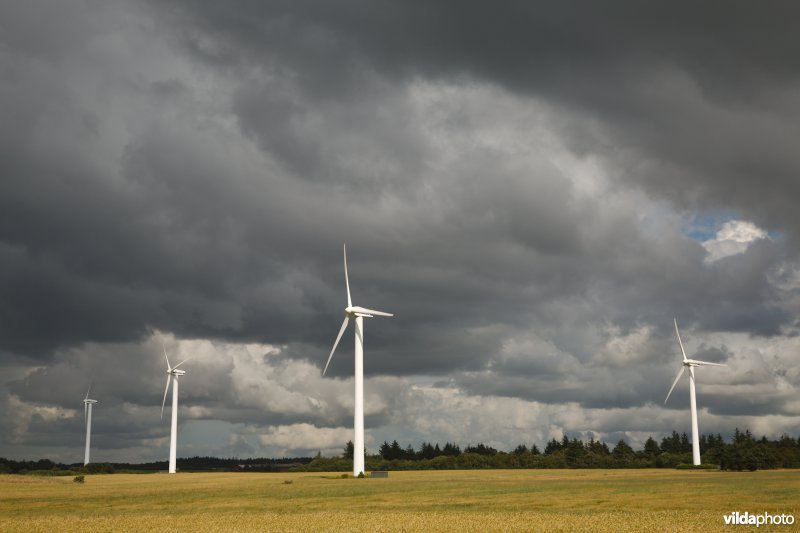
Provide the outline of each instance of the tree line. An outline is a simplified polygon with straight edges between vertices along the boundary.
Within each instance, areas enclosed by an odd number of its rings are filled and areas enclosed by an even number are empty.
[[[66,464],[54,462],[48,459],[34,460],[12,460],[0,457],[0,474],[23,474],[68,476],[82,474],[143,473],[148,473],[168,470],[168,461],[161,461],[145,463],[111,463],[105,462],[91,463],[85,466],[80,463]],[[177,458],[177,467],[179,471],[201,472],[222,471],[273,472],[280,471],[285,471],[292,467],[311,462],[312,457],[276,458],[251,458],[247,459],[206,457],[195,456],[187,458]]]
[[[687,435],[673,431],[658,442],[650,436],[641,450],[635,450],[623,439],[611,447],[607,443],[591,438],[588,442],[567,436],[549,441],[541,452],[535,443],[530,446],[520,444],[510,452],[500,451],[486,444],[468,445],[462,450],[459,445],[447,442],[442,447],[437,443],[424,442],[415,450],[410,444],[404,448],[396,441],[382,443],[377,454],[365,456],[366,470],[413,470],[436,469],[512,468],[663,468],[692,467],[692,447]],[[800,468],[800,440],[787,435],[771,441],[764,436],[757,440],[749,430],[741,431],[737,428],[730,442],[726,442],[720,434],[702,435],[699,442],[702,462],[706,467],[727,470],[748,470],[786,468]],[[352,469],[353,444],[349,441],[340,457],[326,458],[319,455],[306,465],[297,467],[297,471],[348,471]]]
[[[474,469],[489,468],[673,468],[692,464],[691,444],[687,435],[673,431],[658,442],[650,436],[640,450],[635,450],[623,439],[611,447],[607,443],[593,439],[586,441],[565,435],[560,439],[551,439],[541,451],[536,444],[521,444],[508,453],[481,443],[461,448],[458,444],[446,442],[442,447],[437,443],[424,442],[415,450],[410,444],[403,448],[397,441],[382,443],[377,454],[366,456],[366,470]],[[750,431],[736,429],[731,440],[727,443],[720,434],[702,435],[699,443],[703,465],[724,470],[748,470],[786,468],[800,468],[800,440],[786,435],[774,440],[754,437]],[[353,443],[348,442],[340,457],[323,457],[318,452],[317,457],[228,459],[209,457],[178,458],[177,463],[180,471],[287,471],[352,471]],[[151,472],[167,469],[167,461],[137,464],[121,463],[62,464],[45,459],[34,461],[18,461],[0,458],[0,473],[24,473],[44,475],[69,475],[126,472]]]

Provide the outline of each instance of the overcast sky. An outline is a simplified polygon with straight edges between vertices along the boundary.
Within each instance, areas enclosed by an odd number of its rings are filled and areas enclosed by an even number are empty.
[[[729,437],[736,426],[769,436],[800,435],[800,208],[800,39],[796,30],[800,6],[791,2],[667,2],[263,1],[216,2],[172,1],[29,0],[2,2],[0,13],[0,457],[81,461],[84,429],[82,398],[92,381],[94,461],[167,460],[169,424],[159,416],[166,376],[161,344],[176,361],[189,356],[180,390],[178,455],[261,456],[336,454],[352,436],[353,332],[348,330],[325,378],[320,375],[347,306],[341,244],[347,243],[353,304],[394,312],[396,317],[368,319],[365,325],[366,446],[374,453],[382,441],[484,443],[507,450],[564,435],[641,444],[650,435],[690,431],[688,383],[684,378],[665,407],[664,398],[682,359],[671,322],[677,316],[689,356],[728,365],[697,370],[700,431]]]

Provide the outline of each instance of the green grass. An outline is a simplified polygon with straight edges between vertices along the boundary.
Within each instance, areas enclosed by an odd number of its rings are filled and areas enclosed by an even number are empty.
[[[724,529],[722,515],[734,511],[791,513],[800,521],[800,471],[743,472],[649,470],[506,470],[391,472],[388,479],[341,479],[335,474],[201,473],[145,476],[124,474],[87,476],[84,484],[73,483],[71,478],[43,478],[28,476],[0,476],[0,530],[5,531],[317,531],[321,530],[410,531],[495,531],[656,530],[709,531]]]

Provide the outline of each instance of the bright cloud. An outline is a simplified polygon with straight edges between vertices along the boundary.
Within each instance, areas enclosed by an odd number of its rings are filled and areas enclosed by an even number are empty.
[[[353,441],[353,429],[342,427],[333,428],[325,427],[319,427],[306,423],[298,423],[289,425],[271,426],[267,428],[267,432],[259,436],[259,442],[264,446],[273,446],[284,450],[307,451],[318,450],[328,452],[334,450],[339,454],[347,441]],[[367,444],[372,440],[366,436]]]
[[[702,243],[708,254],[705,259],[705,263],[711,263],[723,258],[738,254],[744,253],[752,243],[762,239],[768,238],[768,233],[751,222],[740,220],[733,220],[724,223],[714,238],[707,240]]]

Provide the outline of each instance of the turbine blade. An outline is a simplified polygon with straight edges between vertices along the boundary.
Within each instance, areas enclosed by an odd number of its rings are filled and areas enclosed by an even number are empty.
[[[165,404],[166,399],[170,384],[170,381],[172,377],[171,375],[168,375],[164,396],[162,403],[161,417],[163,420],[163,415]]]
[[[344,320],[341,327],[335,342],[329,356],[322,374],[324,376],[327,370],[329,364],[332,358],[332,356],[344,332],[347,327],[349,321],[349,317],[345,316]]]
[[[172,368],[169,361],[165,347],[165,346],[162,341],[162,347],[165,358],[168,366],[168,370],[172,370]]]
[[[670,396],[675,387],[682,375],[686,367],[682,366],[673,383],[665,399],[665,404]]]
[[[173,370],[177,368],[190,359],[188,357],[173,367],[172,368]]]
[[[346,255],[346,245],[347,244],[343,245],[344,267],[346,282],[347,293],[348,307],[352,307],[351,294],[350,296],[349,282],[347,266]]]
[[[682,353],[684,361],[686,361],[687,357],[683,346],[679,332],[676,318],[674,318],[674,321],[676,333]]]
[[[87,392],[85,398],[85,399],[89,399],[89,396],[91,388],[91,383],[89,387],[88,386]]]
[[[391,317],[395,316],[391,313],[370,309],[358,306],[356,306],[351,308],[352,311],[359,313],[370,315],[383,316]]]
[[[358,317],[363,317],[372,318],[373,316],[373,315],[362,313],[353,313]]]
[[[88,423],[87,415],[88,405],[85,401],[84,403],[84,414],[85,426],[87,422]]]

